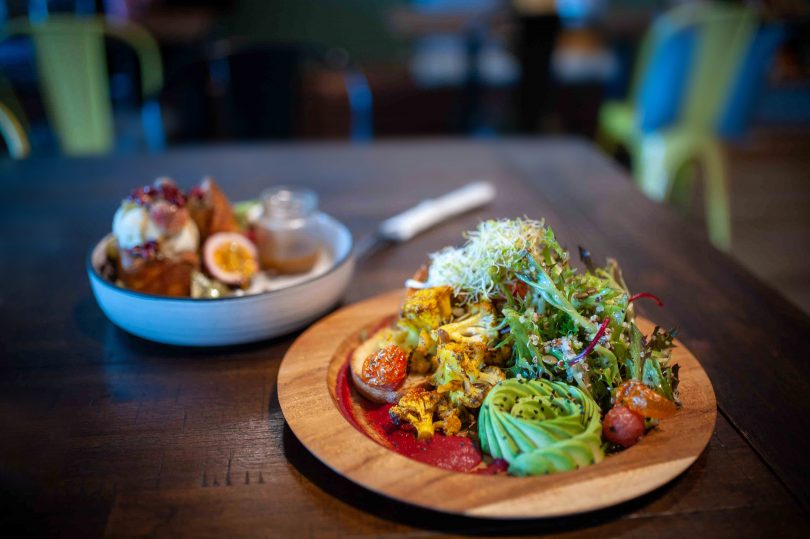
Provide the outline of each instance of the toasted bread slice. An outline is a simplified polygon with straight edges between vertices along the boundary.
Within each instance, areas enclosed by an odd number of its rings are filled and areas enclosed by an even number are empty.
[[[195,222],[199,231],[201,242],[217,232],[239,232],[239,227],[229,200],[212,177],[206,177],[192,193],[196,193],[189,196],[187,207],[192,218]]]
[[[393,390],[370,385],[363,380],[361,374],[366,358],[377,351],[386,329],[381,329],[355,349],[351,356],[350,367],[353,383],[358,392],[363,396],[373,402],[397,404],[400,398],[411,390],[423,385],[430,379],[427,375],[409,374],[401,386]]]
[[[126,288],[141,292],[159,295],[177,297],[190,297],[191,279],[192,272],[199,267],[199,257],[195,251],[185,251],[173,258],[155,258],[147,259],[131,256],[126,252],[122,252],[117,262],[117,275]]]

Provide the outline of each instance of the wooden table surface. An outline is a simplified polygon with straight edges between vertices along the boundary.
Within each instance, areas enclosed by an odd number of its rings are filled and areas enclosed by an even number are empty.
[[[638,194],[624,173],[581,140],[553,140],[388,142],[365,146],[336,144],[229,147],[180,150],[162,155],[73,160],[47,159],[0,163],[0,180],[5,194],[0,201],[0,417],[0,474],[4,523],[24,525],[29,534],[88,536],[411,536],[439,533],[512,535],[549,533],[569,536],[724,537],[809,536],[810,364],[806,348],[810,318],[705,241],[700,231]],[[391,501],[344,480],[311,456],[293,436],[279,410],[275,383],[280,361],[295,335],[249,345],[220,349],[184,349],[153,344],[128,335],[109,323],[92,298],[83,265],[89,247],[108,231],[119,200],[134,187],[166,174],[189,186],[205,174],[214,175],[233,199],[253,197],[266,186],[280,183],[311,186],[320,193],[323,209],[344,221],[357,236],[368,232],[383,218],[476,178],[496,182],[500,194],[491,206],[444,224],[407,244],[379,251],[361,263],[346,296],[347,304],[399,286],[433,249],[460,242],[460,232],[486,217],[545,217],[565,246],[587,245],[597,258],[617,257],[633,290],[654,292],[664,299],[665,310],[643,305],[642,313],[663,325],[680,327],[680,338],[699,358],[714,384],[720,410],[715,434],[703,456],[676,481],[635,501],[595,513],[545,521],[485,521],[448,516]]]

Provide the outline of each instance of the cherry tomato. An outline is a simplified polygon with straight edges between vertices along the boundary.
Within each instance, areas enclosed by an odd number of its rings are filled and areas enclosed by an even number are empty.
[[[644,426],[644,422],[643,417],[624,406],[614,406],[607,413],[603,421],[603,437],[609,442],[620,445],[626,449],[638,442],[643,436],[645,431]]]
[[[614,392],[614,405],[620,405],[625,406],[644,417],[657,418],[659,419],[671,416],[676,412],[676,408],[675,404],[642,383],[637,381],[630,380],[620,385]]]
[[[383,389],[393,390],[401,386],[407,375],[408,356],[401,348],[395,345],[390,345],[368,356],[364,362],[361,374],[362,379],[369,385]]]
[[[524,281],[518,280],[513,283],[511,287],[511,293],[513,297],[521,299],[525,297],[528,292],[528,285]]]

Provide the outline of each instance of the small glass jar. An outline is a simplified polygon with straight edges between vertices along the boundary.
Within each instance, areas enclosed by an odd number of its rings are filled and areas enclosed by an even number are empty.
[[[321,239],[318,233],[318,220],[320,213],[317,208],[318,200],[317,196],[312,190],[288,187],[275,187],[265,190],[261,195],[263,213],[258,221],[256,230],[260,264],[262,269],[284,274],[302,273],[311,270],[317,261],[321,247]]]

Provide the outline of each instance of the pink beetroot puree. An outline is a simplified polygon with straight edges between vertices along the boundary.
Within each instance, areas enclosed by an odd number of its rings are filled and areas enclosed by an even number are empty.
[[[336,391],[339,409],[349,422],[360,431],[367,434],[356,415],[356,410],[352,405],[352,400],[356,399],[362,409],[363,419],[362,423],[367,425],[386,440],[390,449],[402,455],[426,464],[453,471],[492,474],[505,470],[504,462],[495,461],[484,468],[480,467],[482,460],[482,455],[478,446],[468,438],[460,436],[447,436],[438,432],[428,440],[418,440],[412,427],[396,425],[387,413],[392,404],[379,404],[373,403],[356,394],[352,393],[348,362],[343,365],[338,373]]]

